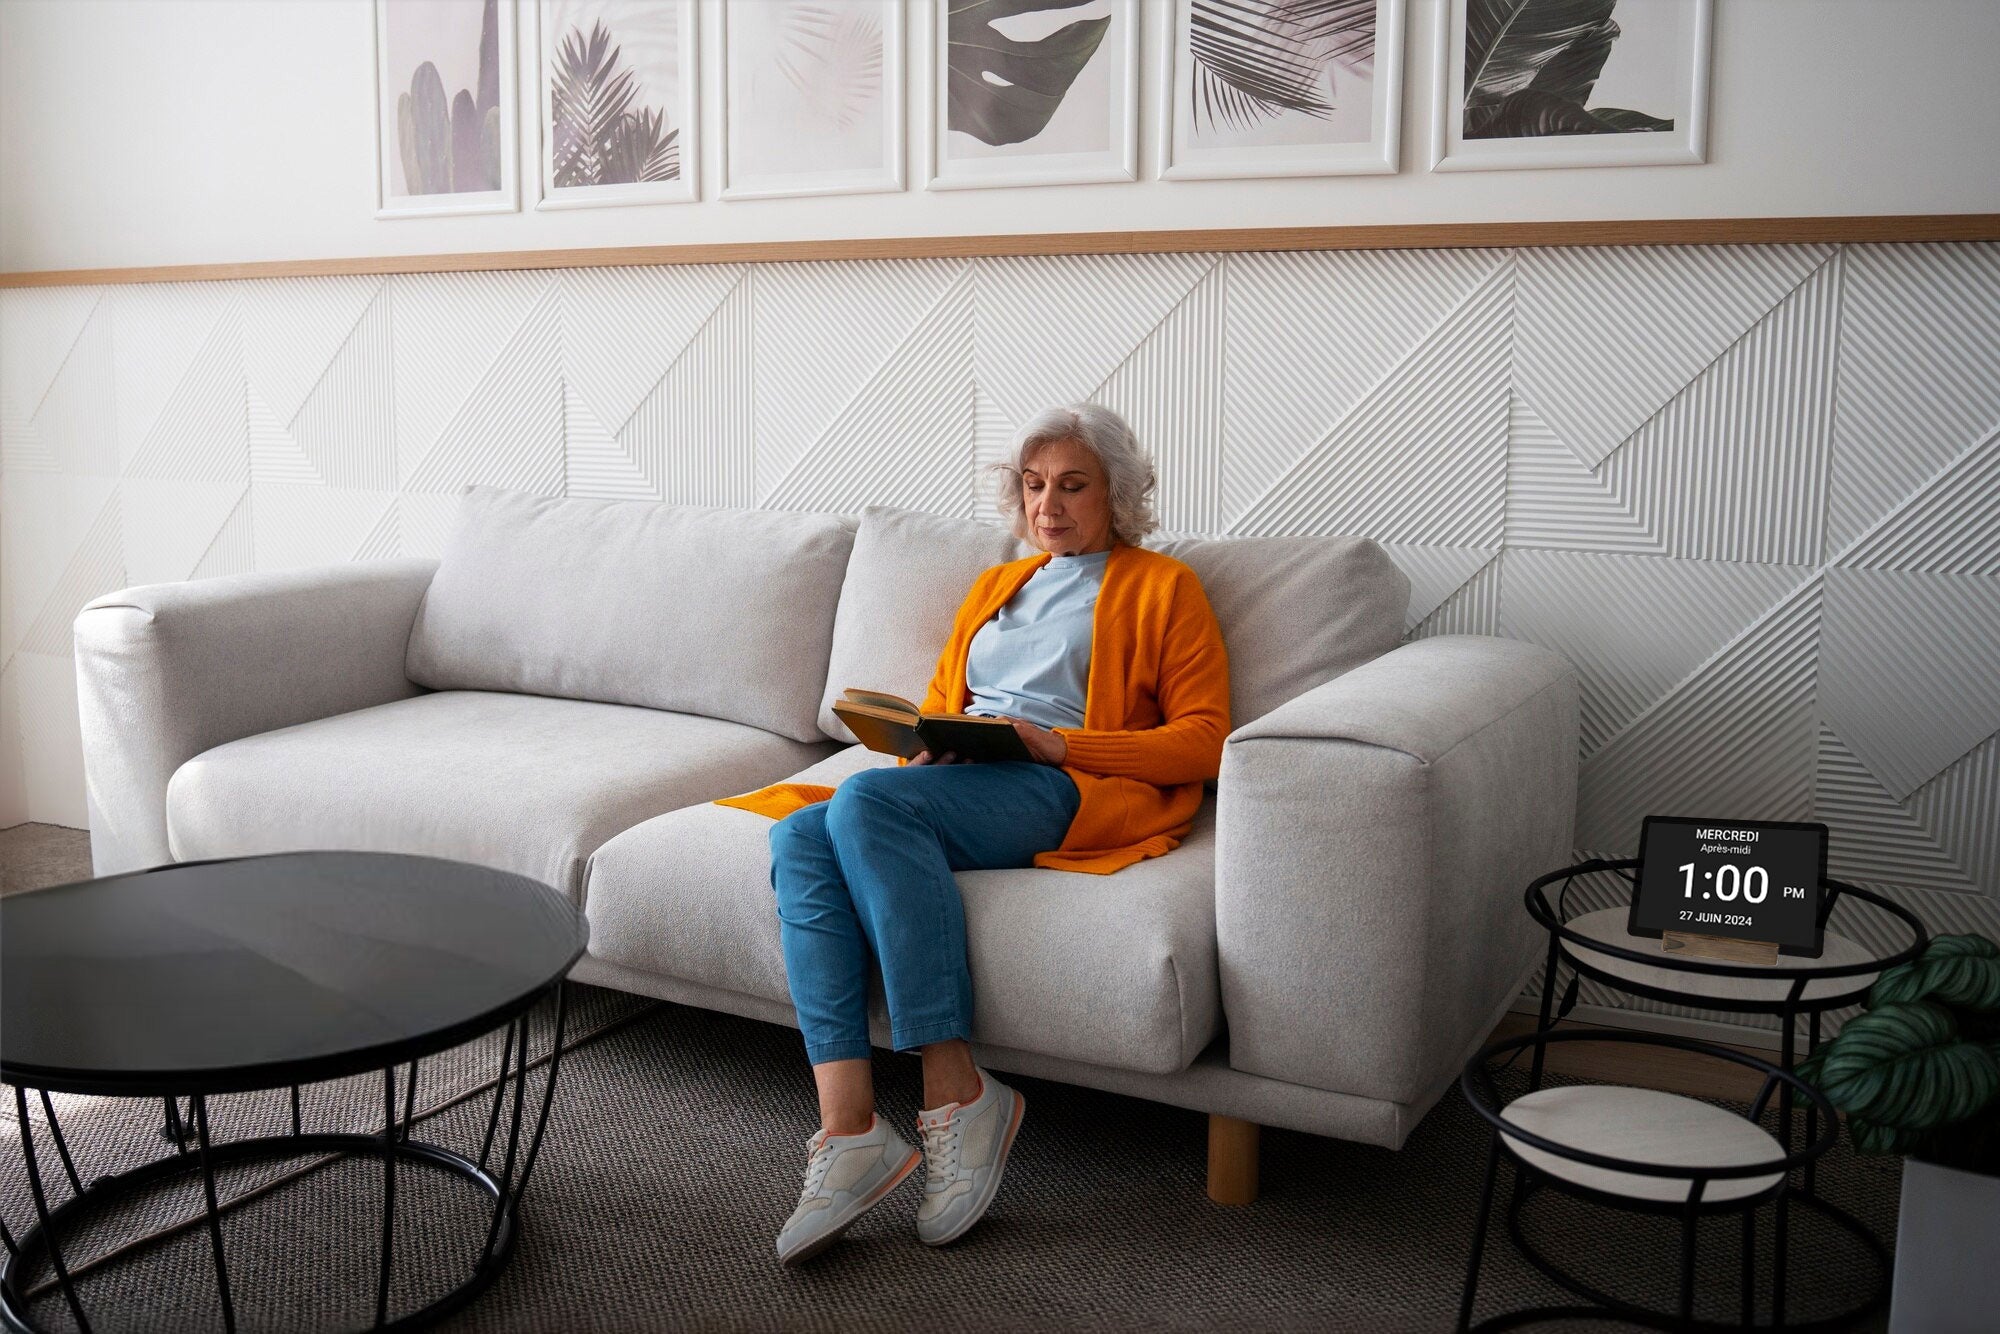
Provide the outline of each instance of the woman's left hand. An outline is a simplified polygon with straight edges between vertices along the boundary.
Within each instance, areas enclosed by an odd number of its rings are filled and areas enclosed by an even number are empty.
[[[1009,719],[1036,762],[1058,766],[1067,758],[1067,744],[1063,737],[1052,730],[1042,728],[1020,719]]]

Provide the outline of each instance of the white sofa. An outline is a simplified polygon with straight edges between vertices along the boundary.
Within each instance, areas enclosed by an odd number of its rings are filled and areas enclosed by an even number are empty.
[[[170,862],[321,846],[452,856],[533,875],[581,902],[592,933],[575,979],[792,1025],[769,870],[768,817],[712,801],[783,779],[830,784],[886,759],[855,745],[827,705],[850,684],[921,697],[958,602],[979,570],[1033,551],[979,522],[875,507],[854,516],[544,498],[470,486],[442,559],[391,559],[128,589],[91,601],[74,623],[94,867],[99,875]],[[1231,655],[1232,723],[1218,780],[1180,847],[1107,876],[1039,869],[961,872],[975,996],[975,1055],[984,1065],[1197,1108],[1240,1147],[1264,1123],[1397,1148],[1499,1018],[1536,962],[1521,887],[1571,853],[1578,735],[1576,673],[1552,652],[1510,639],[1452,635],[1399,644],[1409,584],[1376,543],[1360,538],[1274,537],[1151,541],[1198,571]],[[1247,1198],[1245,1180],[1212,1181],[1217,1197]],[[873,1036],[889,1045],[878,979]]]

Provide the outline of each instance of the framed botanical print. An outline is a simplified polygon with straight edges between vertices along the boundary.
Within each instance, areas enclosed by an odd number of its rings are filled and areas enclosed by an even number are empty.
[[[689,202],[699,198],[699,46],[695,0],[537,0],[538,107],[540,196],[537,209]]]
[[[373,13],[375,46],[377,218],[517,211],[519,207],[515,0],[375,0]]]
[[[928,189],[1137,180],[1138,149],[1138,49],[1140,6],[1135,0],[930,0]]]
[[[1701,163],[1705,162],[1712,0],[1445,0],[1434,57],[1435,112],[1431,169],[1440,171],[1548,167]]]
[[[724,10],[724,199],[902,190],[905,184],[903,0],[730,0]]]
[[[1170,35],[1159,64],[1160,176],[1166,179],[1391,173],[1397,170],[1405,0],[1324,0],[1309,6],[1293,0],[1172,0]]]

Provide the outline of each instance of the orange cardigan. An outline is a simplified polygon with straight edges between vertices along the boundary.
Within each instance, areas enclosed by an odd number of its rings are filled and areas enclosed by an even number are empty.
[[[1104,874],[1174,849],[1190,831],[1208,779],[1218,776],[1224,739],[1229,730],[1228,660],[1218,624],[1194,571],[1163,553],[1115,541],[1108,558],[1093,617],[1093,633],[1083,728],[1056,728],[1069,747],[1063,767],[1080,789],[1080,805],[1059,848],[1035,854],[1036,867]],[[989,568],[975,580],[957,615],[924,699],[924,711],[961,712],[967,700],[966,667],[972,638],[1052,556],[1047,552]],[[776,817],[831,797],[835,789],[823,785],[781,783],[716,802]]]

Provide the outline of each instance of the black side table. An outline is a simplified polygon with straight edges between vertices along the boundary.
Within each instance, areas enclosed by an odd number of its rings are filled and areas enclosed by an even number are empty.
[[[1490,1044],[1467,1063],[1459,1085],[1468,1102],[1493,1130],[1457,1329],[1469,1331],[1500,1161],[1505,1155],[1516,1173],[1506,1223],[1516,1251],[1553,1282],[1591,1303],[1587,1306],[1545,1306],[1493,1316],[1478,1327],[1486,1332],[1549,1321],[1611,1317],[1657,1328],[1704,1331],[1730,1328],[1694,1318],[1697,1233],[1704,1220],[1733,1214],[1740,1220],[1742,1328],[1754,1324],[1756,1213],[1761,1204],[1786,1198],[1794,1169],[1809,1166],[1832,1146],[1839,1131],[1829,1099],[1788,1071],[1734,1050],[1677,1036],[1634,1032],[1555,1032],[1547,1029]],[[1531,1244],[1520,1226],[1520,1212],[1533,1191],[1546,1187],[1614,1208],[1677,1218],[1681,1225],[1677,1311],[1665,1312],[1637,1305],[1585,1283]],[[1763,1089],[1745,1116],[1687,1097],[1653,1090],[1594,1084],[1537,1089],[1503,1104],[1489,1062],[1531,1048],[1537,1062],[1554,1043],[1630,1045],[1700,1052],[1762,1073]],[[1825,1112],[1824,1130],[1798,1151],[1789,1152],[1759,1124],[1774,1089],[1792,1090]]]
[[[1550,935],[1538,1027],[1545,1032],[1566,1013],[1584,976],[1632,995],[1727,1012],[1775,1016],[1781,1022],[1781,1068],[1788,1072],[1818,1044],[1823,1013],[1861,1002],[1881,972],[1919,956],[1929,941],[1924,925],[1907,909],[1869,890],[1830,878],[1822,879],[1819,918],[1825,937],[1821,958],[1782,957],[1776,964],[1733,963],[1666,953],[1659,940],[1628,933],[1629,901],[1570,916],[1567,893],[1577,876],[1608,872],[1633,885],[1638,859],[1598,859],[1550,872],[1534,881],[1524,894],[1528,913]],[[1860,1242],[1875,1259],[1881,1279],[1871,1297],[1858,1307],[1814,1323],[1818,1326],[1840,1325],[1872,1311],[1887,1301],[1887,1251],[1862,1222],[1816,1195],[1813,1160],[1803,1162],[1800,1186],[1775,1197],[1773,1328],[1786,1327],[1789,1206],[1794,1201],[1819,1213]],[[1839,930],[1835,909],[1872,913],[1908,943],[1889,951],[1871,949]],[[1779,1143],[1790,1152],[1794,1143],[1795,1084],[1788,1080],[1777,1085]],[[1814,1141],[1824,1109],[1809,1097],[1804,1115],[1804,1139]],[[1540,1089],[1544,1048],[1537,1046],[1531,1068],[1530,1090]],[[1572,972],[1560,1008],[1555,1005],[1561,966]],[[1806,1053],[1797,1052],[1797,1028],[1801,1018],[1808,1024]],[[1715,1056],[1724,1049],[1703,1045]]]
[[[26,1283],[29,1273],[46,1261],[79,1330],[91,1331],[81,1292],[64,1259],[62,1231],[169,1180],[199,1174],[224,1328],[234,1330],[236,1318],[215,1176],[223,1165],[324,1154],[379,1158],[384,1189],[373,1328],[414,1329],[459,1308],[491,1284],[512,1256],[519,1213],[548,1119],[561,1054],[566,975],[588,943],[585,919],[561,894],[524,876],[432,857],[329,850],[194,862],[8,896],[0,904],[0,1074],[12,1086],[36,1218],[20,1237],[4,1236],[8,1256],[0,1277],[0,1324],[19,1334],[35,1331]],[[467,1273],[447,1293],[417,1310],[395,1316],[389,1307],[398,1165],[443,1172],[489,1202],[483,1238],[467,1238]],[[50,1092],[162,1099],[174,1121],[176,1098],[190,1097],[195,1143],[127,1172],[88,1180],[56,1116]],[[478,1158],[410,1138],[419,1061],[504,1026],[508,1036]],[[384,1127],[380,1134],[308,1134],[299,1122],[298,1086],[380,1070]],[[208,1097],[291,1087],[292,1133],[217,1143],[209,1135]],[[535,1006],[553,993],[555,1000],[549,1074],[524,1141],[529,1037]],[[70,1198],[51,1207],[49,1177],[27,1109],[31,1091],[39,1097]],[[397,1068],[407,1065],[399,1116]]]

